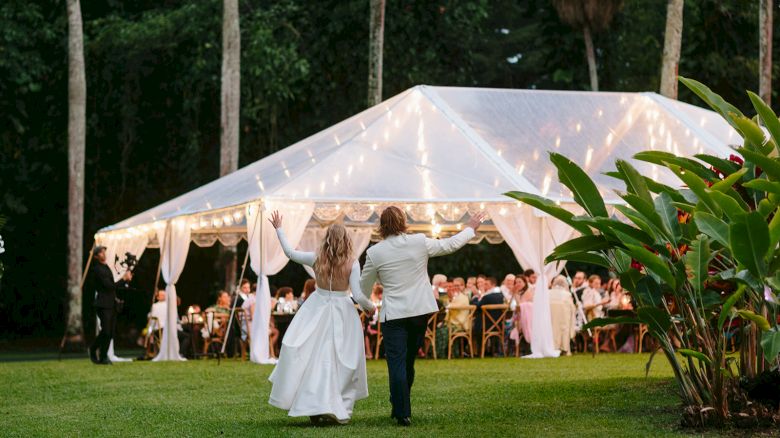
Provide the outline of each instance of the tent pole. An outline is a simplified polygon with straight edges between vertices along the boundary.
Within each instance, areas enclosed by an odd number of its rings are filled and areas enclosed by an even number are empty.
[[[237,296],[233,301],[226,331],[220,354],[224,354],[225,350],[230,334],[230,332],[237,303]],[[238,280],[236,287],[231,295],[235,296],[245,275],[245,272],[250,252],[249,246],[251,242],[252,235],[248,231],[247,238],[248,245],[243,264],[241,274]],[[259,217],[261,216],[261,212],[258,212],[258,215],[256,215],[254,223],[251,229],[253,233]]]

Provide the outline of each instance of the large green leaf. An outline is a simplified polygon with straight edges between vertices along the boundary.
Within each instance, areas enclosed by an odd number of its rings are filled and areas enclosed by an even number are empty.
[[[625,236],[629,236],[630,238],[647,245],[651,245],[655,242],[652,237],[642,230],[625,223],[618,220],[605,218],[595,218],[593,226],[598,229],[604,234],[613,233],[620,233]]]
[[[758,125],[752,120],[744,116],[734,116],[733,120],[747,143],[746,144],[752,145],[756,151],[761,151],[763,146],[765,143],[765,138],[764,133]]]
[[[671,289],[675,289],[676,285],[675,279],[669,267],[662,258],[641,246],[627,244],[626,246],[631,256],[645,266],[649,270],[658,275],[661,280],[668,284]]]
[[[773,363],[777,359],[780,354],[780,326],[774,326],[771,330],[765,331],[762,335],[760,343],[765,357],[768,362]]]
[[[718,330],[722,330],[726,320],[731,314],[732,309],[736,303],[744,294],[746,290],[746,286],[742,283],[735,292],[730,295],[728,299],[724,303],[721,312],[718,319]]]
[[[672,243],[676,246],[681,237],[681,230],[678,218],[678,213],[677,209],[673,204],[672,198],[666,193],[661,193],[655,198],[654,202],[655,210],[661,220],[663,227],[667,232],[667,236],[671,238]]]
[[[768,226],[762,215],[758,212],[754,211],[740,216],[732,220],[729,226],[729,240],[731,252],[735,258],[740,264],[744,265],[747,270],[757,278],[763,278],[766,274],[766,256],[769,249],[770,239]]]
[[[666,193],[670,195],[675,202],[684,203],[688,203],[688,201],[682,193],[678,190],[667,185],[662,184],[657,182],[649,177],[644,177],[646,183],[649,190],[654,193]]]
[[[631,317],[615,317],[613,318],[596,318],[590,321],[583,326],[582,329],[583,330],[615,324],[639,324],[643,323],[639,319]]]
[[[778,148],[778,152],[780,152],[780,121],[774,111],[759,96],[752,92],[748,91],[748,95],[761,120]]]
[[[619,211],[622,215],[629,219],[632,223],[648,235],[654,238],[660,233],[656,228],[652,226],[639,214],[635,210],[623,205],[615,205],[615,209]]]
[[[564,259],[568,255],[579,253],[609,249],[611,245],[603,235],[586,235],[572,239],[557,246],[553,251],[550,257],[555,257],[556,260]]]
[[[780,182],[775,182],[769,181],[765,179],[755,179],[750,181],[743,184],[745,187],[756,190],[780,195]]]
[[[697,154],[693,156],[717,169],[722,173],[727,176],[739,170],[741,166],[734,162],[710,155],[702,154]]]
[[[558,219],[567,224],[582,234],[587,235],[592,234],[591,229],[584,223],[575,221],[573,213],[559,206],[552,201],[534,194],[516,191],[512,191],[504,194],[504,195],[522,202],[538,209]]]
[[[652,163],[666,167],[673,165],[691,172],[706,180],[714,180],[716,177],[715,173],[698,162],[689,158],[681,157],[671,153],[663,151],[643,151],[634,155],[635,159]]]
[[[692,79],[681,77],[678,80],[698,96],[714,110],[720,114],[724,119],[736,129],[738,129],[733,120],[733,115],[741,116],[743,114],[739,110],[705,85]]]
[[[746,213],[748,210],[743,208],[738,202],[731,197],[718,191],[711,191],[709,194],[713,200],[722,210],[730,220],[734,220],[738,217]]]
[[[749,168],[743,168],[729,175],[722,180],[713,184],[711,190],[715,191],[724,192],[724,193],[736,183],[740,181],[744,175],[748,172]]]
[[[664,310],[654,307],[648,307],[646,306],[637,308],[637,316],[643,323],[647,324],[649,332],[659,335],[663,335],[671,328],[672,324],[670,315]]]
[[[564,261],[577,262],[604,267],[605,268],[611,269],[612,267],[607,258],[600,254],[583,252],[579,253],[568,254],[559,258],[552,254],[545,259],[545,264],[557,261]]]
[[[676,351],[685,357],[692,357],[697,359],[709,365],[712,365],[712,360],[701,352],[689,349],[680,348]]]
[[[693,287],[696,294],[700,296],[704,288],[704,283],[708,276],[708,271],[711,255],[709,245],[709,241],[706,235],[701,234],[690,244],[690,250],[685,254],[684,258],[687,272],[689,272],[690,282]]]
[[[772,181],[780,181],[780,161],[774,158],[769,157],[759,152],[743,148],[736,150],[743,156],[745,160],[761,168]]]
[[[593,181],[581,167],[564,156],[557,153],[550,153],[550,158],[552,162],[558,170],[558,175],[560,182],[566,186],[573,194],[575,202],[584,208],[589,215],[595,217],[609,217],[608,213],[602,197]]]
[[[615,163],[616,167],[622,176],[627,188],[627,192],[634,194],[648,203],[652,204],[653,201],[649,190],[643,176],[627,161],[618,159]]]
[[[700,231],[719,243],[725,247],[729,247],[729,227],[727,223],[711,214],[703,212],[697,212],[694,216],[694,223]]]
[[[744,319],[753,322],[761,331],[765,331],[770,330],[770,325],[766,318],[753,312],[753,311],[741,309],[736,311],[739,316]]]
[[[679,167],[669,165],[670,169],[680,178],[697,197],[704,206],[717,217],[721,216],[722,211],[718,204],[714,201],[703,180],[697,175],[685,171]]]
[[[652,276],[643,276],[637,283],[635,292],[637,301],[641,305],[660,306],[662,302],[663,293],[660,286]]]
[[[769,224],[770,243],[769,248],[776,248],[777,244],[780,243],[780,209],[775,211],[775,214]]]

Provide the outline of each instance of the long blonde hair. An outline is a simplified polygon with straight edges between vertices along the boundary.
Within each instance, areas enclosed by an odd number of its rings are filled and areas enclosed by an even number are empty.
[[[340,224],[332,224],[329,227],[318,251],[314,270],[317,277],[323,280],[332,278],[333,275],[346,274],[352,268],[352,255],[353,251],[352,242],[348,235],[345,227]]]

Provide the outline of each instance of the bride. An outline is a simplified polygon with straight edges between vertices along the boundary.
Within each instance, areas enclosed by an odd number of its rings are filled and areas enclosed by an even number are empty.
[[[273,385],[269,401],[271,405],[289,411],[288,416],[309,416],[313,424],[327,422],[348,423],[355,401],[368,397],[365,357],[363,349],[363,334],[359,316],[347,291],[351,289],[354,297],[362,308],[371,315],[377,308],[362,292],[359,285],[360,269],[358,262],[352,259],[352,244],[344,226],[337,224],[330,225],[317,253],[295,251],[290,246],[282,229],[282,216],[275,210],[269,220],[275,229],[285,255],[293,261],[314,268],[317,289],[303,304],[291,322],[283,340],[278,362],[269,378]]]

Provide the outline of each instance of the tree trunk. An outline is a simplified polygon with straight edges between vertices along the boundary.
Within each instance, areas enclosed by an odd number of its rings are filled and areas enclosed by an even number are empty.
[[[681,42],[683,23],[683,12],[684,0],[668,0],[667,9],[667,15],[662,62],[660,93],[667,97],[677,99],[678,83],[678,66],[680,58]]]
[[[221,137],[220,160],[220,176],[224,176],[237,170],[239,153],[240,105],[240,57],[241,53],[238,5],[238,0],[223,0],[222,62],[221,79]],[[223,247],[223,259],[225,263],[225,289],[232,294],[236,281],[236,247]]]
[[[771,105],[772,83],[772,45],[773,23],[773,0],[760,0],[759,19],[759,96],[767,105]]]
[[[588,65],[591,88],[592,91],[598,91],[598,78],[595,54],[590,26],[585,25],[583,28],[583,35],[585,42],[586,53]]]
[[[383,40],[384,38],[384,28],[385,0],[370,0],[370,26],[368,86],[368,106],[374,106],[382,101]]]
[[[85,70],[83,47],[83,35],[82,20],[79,0],[67,0],[68,32],[68,159],[69,178],[68,193],[68,269],[67,286],[69,298],[68,315],[66,326],[66,335],[83,338],[82,305],[82,296],[81,283],[83,256],[84,194],[85,130],[86,95]]]

